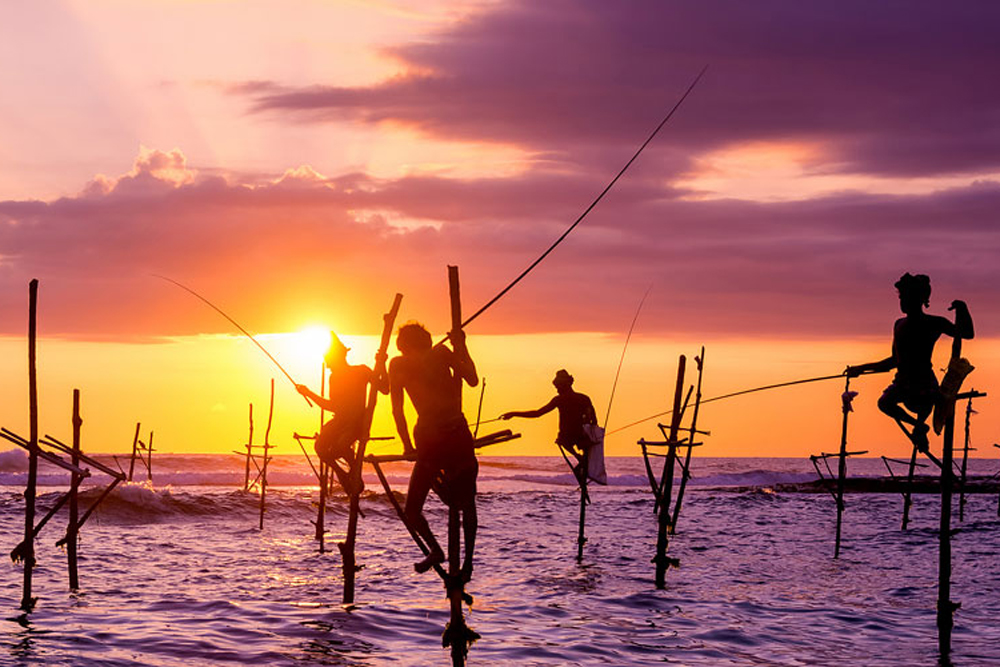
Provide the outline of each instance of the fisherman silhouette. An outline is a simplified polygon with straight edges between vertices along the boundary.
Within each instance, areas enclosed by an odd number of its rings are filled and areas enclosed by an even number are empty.
[[[478,526],[476,504],[478,467],[473,438],[461,408],[462,382],[475,387],[478,383],[477,372],[466,345],[464,332],[459,328],[450,334],[453,350],[444,345],[433,346],[430,333],[419,323],[412,322],[401,326],[397,336],[397,347],[402,354],[391,360],[389,367],[390,392],[394,421],[406,454],[416,458],[407,490],[405,513],[411,525],[428,546],[429,554],[413,566],[419,574],[444,561],[445,555],[423,515],[423,507],[431,487],[446,504],[462,513],[465,546],[461,575],[464,581],[471,580],[476,534]],[[404,410],[404,391],[409,397],[417,414],[412,443]]]
[[[367,387],[371,383],[380,393],[387,394],[389,390],[389,383],[385,368],[386,354],[376,355],[376,371],[364,365],[351,365],[346,362],[348,349],[332,331],[331,343],[324,357],[329,372],[328,397],[323,397],[302,384],[295,384],[298,392],[310,399],[322,408],[333,413],[333,417],[324,424],[316,438],[314,447],[319,458],[333,470],[346,493],[352,495],[364,489],[360,474],[352,474],[355,458],[354,444],[361,438],[364,425]]]
[[[587,466],[587,456],[593,443],[585,428],[588,425],[597,425],[596,413],[591,400],[587,395],[572,390],[574,379],[565,369],[559,369],[552,382],[557,392],[556,396],[539,409],[526,411],[510,411],[502,414],[499,419],[508,420],[514,417],[529,418],[538,418],[557,408],[559,415],[559,427],[556,444],[573,455],[577,462],[573,469],[580,483],[584,485]]]
[[[907,433],[916,447],[925,453],[928,449],[928,433],[931,427],[925,422],[941,399],[941,391],[932,366],[932,356],[935,343],[942,334],[964,339],[972,339],[974,335],[973,322],[965,301],[953,300],[949,309],[955,311],[955,323],[943,317],[925,313],[923,309],[928,306],[931,292],[930,278],[926,275],[905,273],[895,284],[899,298],[900,308],[905,316],[895,321],[891,356],[879,361],[847,367],[845,373],[849,378],[868,372],[885,372],[895,368],[896,376],[877,401],[879,409],[902,425],[907,424],[912,427]]]

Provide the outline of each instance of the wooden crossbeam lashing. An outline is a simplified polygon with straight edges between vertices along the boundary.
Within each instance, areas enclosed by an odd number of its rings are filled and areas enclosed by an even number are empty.
[[[679,566],[679,560],[668,556],[669,536],[675,534],[687,482],[691,476],[690,468],[693,449],[703,444],[695,441],[696,435],[711,435],[708,431],[698,429],[697,421],[702,398],[701,392],[705,351],[703,346],[695,359],[697,366],[697,381],[684,392],[684,381],[687,357],[682,354],[679,358],[670,424],[657,424],[663,440],[650,441],[643,438],[638,441],[643,455],[644,465],[654,500],[654,511],[657,517],[657,535],[655,555],[652,560],[655,565],[655,583],[657,588],[664,589],[666,573],[669,568]],[[695,397],[690,425],[686,427],[681,425],[693,393]],[[657,458],[663,458],[662,470],[658,480],[653,470],[652,461]],[[681,477],[674,501],[674,483],[679,471]]]
[[[36,325],[38,281],[33,279],[29,284],[28,365],[29,369],[29,413],[30,435],[26,438],[6,428],[0,428],[0,438],[28,451],[29,464],[26,488],[24,494],[26,503],[25,510],[24,538],[10,553],[13,562],[23,562],[24,573],[21,609],[26,613],[32,611],[37,601],[32,595],[33,573],[36,564],[35,540],[51,519],[68,503],[69,507],[69,525],[66,535],[57,542],[57,546],[66,545],[69,585],[72,590],[79,589],[78,566],[78,533],[91,514],[116,485],[125,479],[125,474],[109,467],[82,453],[80,439],[82,420],[80,412],[80,393],[78,389],[73,390],[72,429],[72,447],[51,436],[39,437],[38,419],[36,345],[37,329]],[[39,459],[70,474],[69,490],[61,495],[45,515],[36,523],[37,475]],[[84,464],[112,477],[112,481],[80,518],[78,492],[83,481],[91,476],[90,469]]]

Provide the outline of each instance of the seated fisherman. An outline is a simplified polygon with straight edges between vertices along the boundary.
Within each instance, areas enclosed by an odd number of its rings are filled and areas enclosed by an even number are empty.
[[[331,345],[323,358],[329,372],[328,398],[314,392],[304,385],[295,385],[298,391],[324,409],[333,413],[333,417],[324,424],[315,440],[314,447],[319,458],[333,470],[347,494],[359,493],[364,488],[359,474],[351,475],[355,456],[354,444],[362,437],[365,415],[368,385],[372,384],[383,394],[388,393],[389,385],[385,367],[385,355],[376,360],[375,372],[365,365],[351,365],[346,362],[348,349],[331,331]]]
[[[426,558],[415,564],[415,571],[421,573],[442,562],[445,555],[423,515],[423,507],[432,485],[448,506],[461,511],[464,531],[464,556],[461,574],[465,582],[471,579],[477,526],[476,487],[478,468],[473,438],[461,408],[462,382],[475,387],[478,383],[477,371],[468,351],[463,330],[452,331],[450,337],[454,350],[444,345],[433,346],[430,333],[419,323],[409,323],[399,328],[397,346],[402,355],[392,359],[389,366],[390,392],[394,420],[406,454],[416,456],[406,497],[405,514],[430,551]],[[411,440],[404,410],[404,393],[408,395],[417,414],[417,422],[412,430],[415,449]]]
[[[539,409],[526,411],[510,411],[501,415],[500,419],[507,420],[514,417],[537,418],[557,409],[559,416],[559,427],[556,443],[574,456],[578,462],[574,472],[582,484],[584,480],[580,473],[585,469],[586,455],[593,443],[590,437],[585,431],[585,425],[597,425],[597,418],[595,410],[589,397],[572,389],[574,379],[566,370],[560,369],[556,374],[552,382],[557,392],[556,396]]]
[[[949,310],[955,310],[955,323],[944,317],[927,314],[923,309],[928,306],[931,292],[930,278],[925,275],[905,273],[895,284],[899,297],[900,309],[905,315],[894,323],[891,356],[879,361],[848,367],[845,372],[848,377],[855,377],[866,372],[883,372],[896,368],[896,374],[891,384],[885,389],[878,402],[879,410],[901,423],[911,425],[910,437],[916,447],[922,451],[927,451],[929,426],[926,421],[940,398],[939,385],[932,366],[932,354],[936,341],[942,334],[965,339],[974,338],[973,323],[966,304],[959,300],[953,301]]]

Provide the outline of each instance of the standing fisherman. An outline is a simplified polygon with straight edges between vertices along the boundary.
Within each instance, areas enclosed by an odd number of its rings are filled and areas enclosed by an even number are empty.
[[[559,414],[559,430],[555,443],[573,455],[577,462],[573,469],[575,475],[584,489],[588,470],[588,455],[594,442],[588,433],[589,427],[597,425],[596,413],[591,400],[587,395],[572,390],[574,379],[565,369],[559,369],[552,382],[558,394],[540,409],[526,411],[510,411],[501,415],[500,419],[507,420],[514,417],[537,418],[557,409]]]
[[[466,346],[464,332],[460,329],[452,330],[450,337],[454,350],[444,345],[433,346],[430,333],[420,324],[413,322],[401,326],[397,337],[397,346],[402,355],[392,359],[389,366],[390,394],[395,424],[406,454],[416,456],[406,497],[405,513],[410,523],[429,548],[428,555],[413,566],[419,574],[445,561],[445,555],[421,511],[432,486],[445,503],[462,514],[465,547],[461,570],[462,581],[471,580],[477,524],[476,501],[478,467],[473,438],[461,408],[462,381],[473,387],[478,384],[477,370]],[[411,440],[404,410],[404,391],[419,416],[412,433],[416,448]]]
[[[905,274],[895,283],[901,310],[905,316],[896,320],[893,330],[892,351],[890,356],[882,360],[847,368],[846,375],[852,378],[866,372],[884,372],[896,368],[896,373],[892,382],[884,391],[878,402],[878,408],[901,424],[910,424],[911,430],[907,432],[915,447],[923,452],[927,452],[929,425],[925,422],[941,399],[941,392],[932,365],[932,353],[937,339],[943,334],[957,338],[970,339],[974,337],[973,323],[966,304],[960,300],[953,301],[949,309],[955,311],[955,323],[944,317],[927,314],[923,309],[928,306],[931,292],[929,276]]]
[[[352,474],[355,463],[355,443],[361,438],[364,427],[367,388],[370,383],[382,394],[389,393],[389,382],[385,367],[386,354],[382,353],[376,355],[376,371],[364,365],[351,365],[346,362],[348,349],[332,331],[331,343],[324,357],[325,363],[329,371],[329,397],[324,397],[314,392],[304,385],[296,384],[298,392],[334,415],[323,425],[315,441],[315,451],[322,461],[331,467],[345,492],[352,495],[361,491],[363,487],[360,474]]]

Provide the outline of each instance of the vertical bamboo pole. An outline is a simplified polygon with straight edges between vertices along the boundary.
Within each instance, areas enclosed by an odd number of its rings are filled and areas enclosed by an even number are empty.
[[[465,640],[465,624],[462,607],[464,584],[461,574],[461,515],[457,506],[449,506],[448,543],[449,579],[447,593],[449,598],[451,617],[449,626],[451,642],[452,667],[464,667],[468,646]],[[462,317],[459,276],[459,267],[449,265],[448,270],[450,303],[451,309],[451,330],[456,331],[462,328]],[[583,530],[581,513],[581,535]],[[461,390],[459,396],[461,400]]]
[[[319,462],[319,504],[317,512],[317,517],[315,525],[315,538],[319,543],[319,553],[325,553],[325,512],[327,500],[328,486],[327,480],[328,472],[328,467],[320,457]],[[326,394],[326,368],[325,363],[321,364],[320,392],[321,396]],[[322,431],[325,418],[325,411],[321,406],[320,411],[320,430],[318,433]]]
[[[844,490],[846,478],[847,440],[849,414],[851,410],[849,388],[851,378],[847,376],[845,383],[845,388],[842,397],[842,429],[838,465],[838,478],[836,494],[836,506],[837,511],[834,559],[839,558],[841,541],[842,525],[844,506]]]
[[[937,623],[939,634],[939,649],[940,659],[947,664],[950,660],[951,640],[953,625],[953,614],[955,606],[951,599],[951,530],[954,428],[954,401],[947,407],[948,411],[944,426],[941,463],[941,511],[939,533],[939,592],[937,606]],[[958,360],[961,356],[962,338],[956,335],[953,341],[951,359]]]
[[[249,405],[249,432],[248,441],[245,446],[246,450],[245,467],[245,475],[244,490],[248,491],[250,487],[250,469],[252,454],[252,445],[254,424],[253,419],[253,405],[251,401]]]
[[[151,485],[153,480],[152,473],[152,464],[153,442],[154,433],[151,429],[148,445],[146,457],[147,478]]]
[[[365,416],[352,467],[348,472],[354,482],[349,492],[349,514],[347,531],[344,542],[338,544],[342,557],[344,584],[343,604],[354,604],[355,576],[358,569],[355,552],[357,528],[360,511],[360,498],[362,483],[362,471],[365,452],[378,396],[378,390],[374,381],[369,388],[369,393],[366,405]],[[402,294],[396,293],[391,309],[383,317],[383,326],[379,349],[376,357],[375,374],[385,373],[384,358],[387,351],[393,327],[402,299]]]
[[[689,467],[695,438],[699,411],[702,395],[701,391],[705,350],[703,346],[696,360],[698,374],[695,401],[693,411],[689,441],[682,473],[681,481],[670,527],[670,534],[675,534],[678,520],[687,482],[689,478]]]
[[[967,475],[968,456],[970,448],[970,429],[971,415],[973,411],[972,406],[972,399],[980,394],[973,389],[968,395],[968,399],[966,407],[964,425],[964,439],[963,454],[960,475],[959,521],[964,522],[964,510],[966,502],[966,496],[965,492]]]
[[[918,451],[916,445],[913,445],[907,478],[907,483],[904,489],[903,496],[904,500],[903,507],[903,512],[901,529],[906,531],[908,527],[909,515],[910,509],[912,505],[911,491],[910,491],[915,473]]]
[[[259,529],[263,531],[266,498],[267,480],[267,470],[269,458],[269,435],[272,424],[274,401],[274,380],[272,377],[270,385],[270,396],[268,420],[265,435],[263,449],[264,453],[263,462],[263,466],[260,481],[261,492],[260,499],[260,508]]]
[[[672,417],[668,440],[668,449],[660,484],[660,493],[658,513],[658,525],[656,555],[654,559],[656,564],[656,575],[655,584],[658,589],[665,588],[665,577],[669,562],[667,557],[668,539],[668,530],[670,518],[670,501],[676,443],[680,417],[680,404],[683,391],[686,357],[682,354],[679,358],[677,378],[674,397]]]
[[[29,374],[29,408],[30,440],[28,478],[25,493],[26,506],[25,513],[25,545],[23,591],[20,609],[29,613],[33,608],[35,600],[31,595],[32,589],[32,575],[35,562],[34,553],[34,528],[38,459],[38,407],[36,362],[37,302],[38,279],[32,279],[29,284],[28,368]]]
[[[139,435],[141,426],[141,422],[137,422],[136,428],[133,441],[128,475],[127,479],[131,482],[133,479],[135,460],[138,449]]]
[[[69,586],[71,590],[79,590],[77,546],[78,548],[78,486],[80,482],[79,474],[72,473],[72,485],[69,508],[69,525],[66,544],[69,570]],[[72,422],[73,430],[72,453],[71,461],[74,466],[79,466],[80,440],[82,421],[80,410],[80,389],[73,389],[73,413]]]
[[[576,562],[582,562],[584,545],[587,541],[585,535],[586,507],[589,497],[588,489],[589,483],[589,457],[590,453],[589,449],[585,449],[582,457],[578,463],[578,472],[577,476],[580,488],[580,509],[578,529],[577,552]]]

